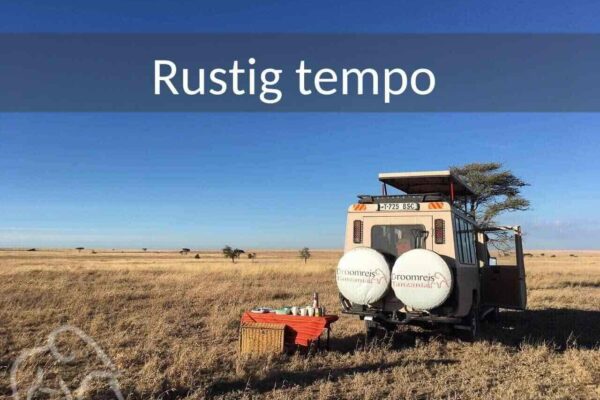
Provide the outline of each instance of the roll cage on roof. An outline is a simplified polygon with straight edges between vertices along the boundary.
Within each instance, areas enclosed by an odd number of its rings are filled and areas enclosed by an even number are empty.
[[[456,206],[462,204],[466,205],[476,194],[464,181],[450,171],[447,170],[443,171],[402,172],[392,173],[379,173],[379,180],[382,184],[382,196],[363,195],[359,195],[359,202],[364,203],[395,202],[420,201],[420,202],[435,201],[448,201],[451,205]],[[395,188],[405,193],[398,195],[388,195],[387,186]]]
[[[447,170],[445,171],[431,171],[415,172],[393,173],[379,173],[379,180],[383,183],[384,187],[388,185],[410,195],[421,194],[438,194],[448,196],[452,199],[456,197],[473,197],[477,194],[469,186],[456,175]]]
[[[447,201],[454,207],[468,217],[467,205],[476,195],[475,191],[456,175],[449,170],[439,171],[404,172],[392,173],[379,173],[379,179],[382,183],[382,195],[359,195],[359,203],[366,204],[389,202],[416,202]],[[521,235],[521,226],[488,226],[486,227],[477,227],[477,231],[484,232],[512,231],[517,235]],[[388,185],[405,193],[400,195],[388,195],[387,190]],[[461,204],[465,210],[460,209]]]

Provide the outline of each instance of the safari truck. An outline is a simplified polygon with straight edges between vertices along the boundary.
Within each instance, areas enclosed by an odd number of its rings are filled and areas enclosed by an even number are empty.
[[[526,306],[526,285],[520,227],[481,227],[466,211],[475,194],[464,181],[449,171],[427,171],[429,172],[386,173],[378,174],[382,187],[382,195],[358,195],[358,202],[348,208],[344,254],[338,264],[336,276],[343,313],[358,315],[365,323],[368,336],[394,330],[401,325],[417,325],[431,328],[446,326],[466,340],[472,340],[478,333],[480,320],[488,316],[495,316],[499,308],[524,310]],[[488,249],[489,234],[495,231],[509,232],[514,240],[515,260],[508,265],[499,265]],[[388,194],[388,186],[404,193]]]

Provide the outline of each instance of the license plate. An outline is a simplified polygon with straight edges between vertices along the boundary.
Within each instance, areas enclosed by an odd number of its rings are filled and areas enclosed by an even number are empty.
[[[379,206],[379,211],[418,211],[419,209],[419,203],[380,203]]]

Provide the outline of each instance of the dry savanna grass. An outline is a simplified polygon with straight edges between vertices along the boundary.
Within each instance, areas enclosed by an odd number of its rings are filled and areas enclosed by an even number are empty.
[[[339,252],[315,252],[306,265],[292,252],[259,251],[257,260],[242,259],[234,265],[216,252],[182,255],[175,252],[111,252],[72,251],[0,251],[0,399],[12,396],[10,372],[16,359],[26,349],[44,345],[51,331],[66,324],[78,327],[96,341],[119,371],[118,381],[125,399],[225,398],[367,398],[520,399],[524,398],[583,399],[600,398],[600,252],[535,252],[526,259],[530,309],[525,312],[502,311],[500,322],[484,324],[481,340],[469,344],[435,332],[400,333],[394,341],[363,346],[363,325],[356,317],[344,316],[334,325],[331,350],[312,355],[300,354],[241,358],[236,351],[240,313],[257,305],[279,306],[308,304],[313,291],[319,291],[322,303],[330,310],[339,311],[334,274]],[[73,335],[65,332],[56,343],[62,353],[74,355],[72,362],[62,364],[45,352],[30,357],[18,367],[17,382],[22,391],[36,385],[58,390],[39,398],[61,398],[60,379],[73,391],[90,371],[103,366],[97,355]],[[114,399],[105,380],[98,379],[89,384],[82,398]],[[47,373],[36,378],[38,369]]]

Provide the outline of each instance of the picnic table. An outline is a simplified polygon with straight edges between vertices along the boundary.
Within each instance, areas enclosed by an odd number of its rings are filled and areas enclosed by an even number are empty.
[[[259,313],[245,312],[242,316],[241,323],[270,323],[285,324],[287,329],[286,335],[289,341],[301,346],[308,347],[315,342],[319,343],[322,332],[326,330],[327,334],[326,341],[326,348],[329,349],[329,343],[331,324],[338,320],[338,315],[326,315],[318,317],[287,315],[280,315],[273,312],[267,313]]]

